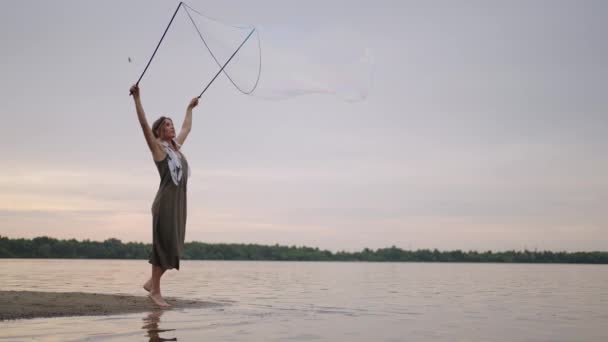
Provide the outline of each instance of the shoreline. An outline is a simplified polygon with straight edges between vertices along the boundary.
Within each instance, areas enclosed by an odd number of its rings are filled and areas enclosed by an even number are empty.
[[[217,306],[216,303],[170,297],[164,298],[171,304],[171,308],[161,308],[156,305],[146,296],[139,296],[119,294],[107,294],[76,292],[50,292],[28,291],[0,291],[0,321],[24,319],[58,317],[108,315],[188,308],[201,308]]]

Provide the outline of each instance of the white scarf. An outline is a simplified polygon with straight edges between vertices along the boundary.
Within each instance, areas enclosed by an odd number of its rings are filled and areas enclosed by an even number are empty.
[[[170,146],[168,142],[162,140],[162,144],[165,148],[168,155],[168,165],[171,175],[172,181],[178,186],[183,174],[182,170],[181,159]],[[174,140],[176,146],[180,147],[180,145]]]

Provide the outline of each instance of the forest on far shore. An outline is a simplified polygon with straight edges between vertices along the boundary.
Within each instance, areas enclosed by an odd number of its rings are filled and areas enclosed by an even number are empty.
[[[373,250],[366,248],[361,251],[353,252],[340,251],[334,252],[313,247],[251,244],[186,242],[182,258],[187,260],[255,260],[296,261],[357,261],[380,262],[479,262],[502,263],[553,263],[608,264],[608,252],[599,251],[583,252],[513,250],[507,251],[464,251],[460,250],[442,251],[435,249],[404,250],[395,246]],[[120,239],[111,238],[102,242],[88,240],[78,241],[74,239],[62,240],[44,236],[31,239],[11,239],[0,235],[0,258],[63,258],[86,259],[148,259],[152,247],[150,243],[131,242],[123,243]]]

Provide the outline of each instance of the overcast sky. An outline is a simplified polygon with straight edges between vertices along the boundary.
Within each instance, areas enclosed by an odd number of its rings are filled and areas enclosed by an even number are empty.
[[[222,76],[211,86],[195,110],[193,129],[183,148],[191,166],[186,241],[309,245],[332,250],[353,250],[383,247],[496,250],[532,248],[558,250],[608,250],[608,100],[606,82],[608,75],[608,2],[602,1],[256,1],[226,0],[213,2],[192,0],[189,5],[227,23],[258,26],[263,57],[280,51],[281,63],[264,63],[260,84],[285,96],[277,101],[242,95]],[[158,174],[144,140],[128,90],[138,78],[178,3],[174,1],[34,1],[5,1],[0,16],[1,57],[0,80],[3,155],[0,162],[0,235],[17,238],[42,236],[102,240],[112,237],[127,241],[151,242],[151,205],[158,186]],[[201,44],[186,14],[180,12],[141,84],[142,99],[149,121],[168,113],[179,128],[189,99],[196,97],[218,69]],[[364,87],[366,99],[348,102],[342,94],[318,93],[325,83],[331,89]],[[351,67],[361,51],[369,51],[374,61]],[[234,71],[241,82],[248,82],[258,69],[243,68],[241,75]],[[289,70],[310,79],[280,78]],[[373,82],[350,80],[368,73],[373,73]],[[212,37],[221,43],[224,36],[215,32]]]

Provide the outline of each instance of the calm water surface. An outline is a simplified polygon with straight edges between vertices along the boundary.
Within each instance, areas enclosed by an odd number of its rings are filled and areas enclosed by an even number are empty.
[[[0,322],[0,341],[345,341],[608,341],[608,265],[590,265],[390,263],[182,261],[181,271],[169,271],[163,278],[164,296],[198,299],[218,303],[212,308],[156,311],[109,316],[49,318]],[[76,260],[0,259],[0,290],[69,291],[146,295],[141,286],[151,272],[146,260]]]

